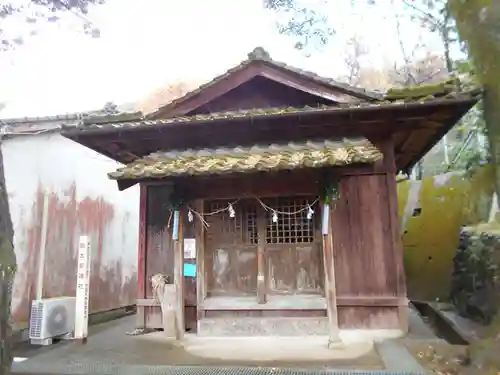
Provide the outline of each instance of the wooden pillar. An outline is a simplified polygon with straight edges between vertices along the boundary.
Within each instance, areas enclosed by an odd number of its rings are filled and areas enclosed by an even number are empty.
[[[204,318],[204,301],[206,297],[205,262],[204,264],[205,256],[205,241],[206,229],[200,219],[195,217],[195,224],[196,232],[195,236],[196,240],[196,279],[197,301],[197,331],[199,334],[200,328],[200,320]],[[200,199],[194,203],[194,209],[203,216],[204,210],[204,201]]]
[[[266,304],[265,265],[265,255],[266,233],[266,216],[264,211],[261,207],[257,211],[257,228],[258,232],[257,263],[258,272],[257,273],[257,300],[259,304]]]
[[[393,253],[395,263],[396,285],[396,294],[402,302],[398,308],[399,321],[401,330],[406,333],[409,327],[406,282],[404,263],[404,258],[403,247],[400,228],[400,223],[398,209],[396,177],[396,168],[394,150],[394,146],[392,141],[388,141],[384,149],[384,160],[387,169],[386,178],[388,197],[389,214],[390,232],[392,241]]]
[[[146,292],[147,288],[146,259],[147,253],[146,255],[147,221],[147,206],[148,190],[146,185],[140,184],[139,218],[138,255],[138,275],[137,298],[139,301],[147,298]],[[136,328],[146,328],[146,319],[145,306],[141,306],[137,305]]]
[[[408,308],[405,271],[404,266],[404,259],[403,248],[400,231],[400,224],[399,220],[397,196],[396,177],[395,173],[386,173],[386,179],[389,198],[388,200],[390,220],[391,233],[393,249],[393,254],[395,263],[396,285],[396,295],[403,301],[398,308],[398,312],[400,328],[404,333],[408,332],[409,326]]]
[[[322,203],[321,210],[324,219],[328,217],[327,232],[322,231],[323,257],[325,280],[325,294],[327,305],[327,313],[329,325],[329,340],[328,347],[340,344],[338,321],[336,287],[335,273],[334,252],[333,245],[334,217],[336,215],[332,215],[332,210],[329,206]],[[327,208],[328,212],[324,215]],[[323,221],[322,225],[326,224]]]
[[[176,339],[180,340],[183,338],[185,330],[184,313],[184,248],[184,217],[182,209],[178,214],[179,215],[178,222],[178,234],[176,239],[174,239],[174,282],[176,293],[177,302],[176,305]],[[174,225],[173,231],[176,230]]]

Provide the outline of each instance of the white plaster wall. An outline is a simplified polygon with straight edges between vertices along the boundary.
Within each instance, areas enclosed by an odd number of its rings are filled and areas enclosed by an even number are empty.
[[[31,230],[42,225],[33,221],[40,221],[34,213],[36,202],[41,190],[57,197],[58,202],[62,204],[68,203],[71,198],[68,193],[73,185],[76,192],[76,201],[93,200],[103,201],[112,206],[113,214],[111,220],[105,224],[104,236],[102,235],[102,255],[101,262],[103,266],[121,260],[121,276],[123,283],[136,276],[137,265],[139,189],[137,185],[122,192],[118,190],[115,182],[108,179],[107,173],[117,168],[120,164],[56,133],[36,135],[25,135],[3,140],[2,148],[11,215],[15,232],[14,241],[18,267],[13,293],[13,311],[18,310],[23,301],[26,305],[26,284],[35,276],[27,270],[28,259],[29,247],[33,245],[28,237]],[[67,248],[68,238],[63,238],[69,231],[64,218],[55,223],[54,217],[49,215],[49,226],[58,224],[59,228],[52,228],[52,242],[55,236],[60,236],[62,247],[57,247],[57,251],[75,251]],[[71,273],[60,278],[62,283],[76,283],[76,276]],[[69,239],[75,246],[79,235],[84,233],[75,233]],[[52,267],[58,260],[53,256],[44,267]],[[93,236],[93,250],[98,237]],[[134,301],[123,301],[124,305]],[[73,232],[81,232],[77,227]],[[91,289],[91,293],[99,292]]]

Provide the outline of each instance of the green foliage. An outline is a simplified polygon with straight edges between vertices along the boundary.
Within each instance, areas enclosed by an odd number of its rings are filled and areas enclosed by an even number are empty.
[[[338,180],[334,181],[332,181],[327,184],[324,185],[321,192],[320,199],[326,204],[330,204],[336,201],[340,198],[340,185]]]
[[[460,245],[453,260],[454,266],[450,298],[457,308],[461,315],[470,317],[474,319],[480,318],[476,314],[474,308],[483,308],[481,319],[484,323],[488,323],[493,317],[496,311],[497,306],[490,306],[487,304],[493,304],[497,301],[491,301],[491,298],[485,298],[493,296],[496,287],[498,275],[498,265],[495,259],[495,254],[498,250],[499,239],[497,235],[484,232],[475,233],[472,229],[472,231],[462,231]],[[479,297],[482,301],[473,301]]]
[[[473,109],[466,114],[456,126],[455,131],[462,133],[462,144],[457,153],[449,169],[465,171],[465,178],[471,178],[478,168],[486,163],[490,162],[489,152],[487,146],[483,144],[478,144],[478,139],[486,139],[487,133],[483,113],[483,103],[481,100]],[[462,89],[466,89],[469,87],[477,87],[479,83],[473,63],[468,59],[456,61],[455,65],[457,74],[464,79],[461,80]]]

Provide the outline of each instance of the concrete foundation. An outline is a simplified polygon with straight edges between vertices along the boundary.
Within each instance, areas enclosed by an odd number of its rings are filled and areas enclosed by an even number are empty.
[[[219,337],[223,336],[232,337],[243,336],[247,337],[252,336],[296,336],[319,335],[328,335],[328,318],[324,317],[301,318],[291,317],[262,318],[242,317],[229,317],[227,318],[205,318],[199,321],[198,330],[198,335],[204,337]]]
[[[262,318],[241,317],[229,318],[204,318],[198,322],[198,336],[203,337],[281,337],[328,336],[329,332],[328,317],[308,317],[304,318],[290,317]],[[380,340],[396,338],[403,336],[404,331],[396,329],[346,329],[340,331],[339,336],[342,342],[361,342],[366,341],[370,342]]]

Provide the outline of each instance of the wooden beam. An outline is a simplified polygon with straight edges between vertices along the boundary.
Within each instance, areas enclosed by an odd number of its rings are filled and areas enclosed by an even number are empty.
[[[204,316],[204,301],[206,297],[205,261],[205,246],[206,230],[200,219],[195,217],[195,223],[196,255],[196,282],[197,304],[197,332],[199,332],[200,325],[200,321]],[[194,209],[203,216],[204,210],[204,200],[199,199],[194,202]]]
[[[327,304],[327,313],[329,324],[329,346],[335,345],[340,340],[339,335],[338,314],[337,310],[336,291],[335,268],[333,246],[333,231],[334,227],[332,211],[329,206],[322,203],[320,207],[323,215],[327,209],[329,211],[327,212],[329,222],[327,226],[328,230],[328,233],[323,233],[322,237],[323,243],[323,259],[325,279],[324,283],[325,285],[325,296]]]
[[[146,291],[146,248],[146,243],[147,235],[146,237],[147,219],[147,203],[148,189],[145,184],[140,184],[139,216],[138,255],[138,277],[137,300],[147,298]],[[146,328],[145,311],[145,307],[137,308],[136,324],[137,328]]]
[[[277,70],[270,72],[262,72],[260,75],[268,79],[303,92],[319,97],[333,101],[333,102],[348,103],[348,95],[342,94],[333,90],[327,90],[319,84],[311,80],[305,84],[299,80],[292,78],[289,73],[288,75]],[[352,96],[351,99],[352,102]]]
[[[148,116],[149,119],[155,119],[166,118],[184,115],[192,111],[225,94],[231,90],[254,78],[258,73],[260,69],[258,66],[248,64],[236,70],[234,70],[229,79],[223,79],[226,77],[219,77],[210,82],[203,90],[197,91],[194,95],[189,94],[179,100],[166,105]]]
[[[265,256],[266,234],[266,216],[264,211],[262,207],[257,208],[257,224],[258,236],[257,259],[257,299],[259,304],[266,304],[266,280],[265,276],[266,272],[265,267]]]
[[[337,296],[337,306],[340,307],[408,307],[408,301],[405,297],[385,296]]]
[[[136,305],[137,307],[142,306],[152,307],[153,306],[160,306],[160,304],[156,299],[152,298],[142,298],[136,300]]]

